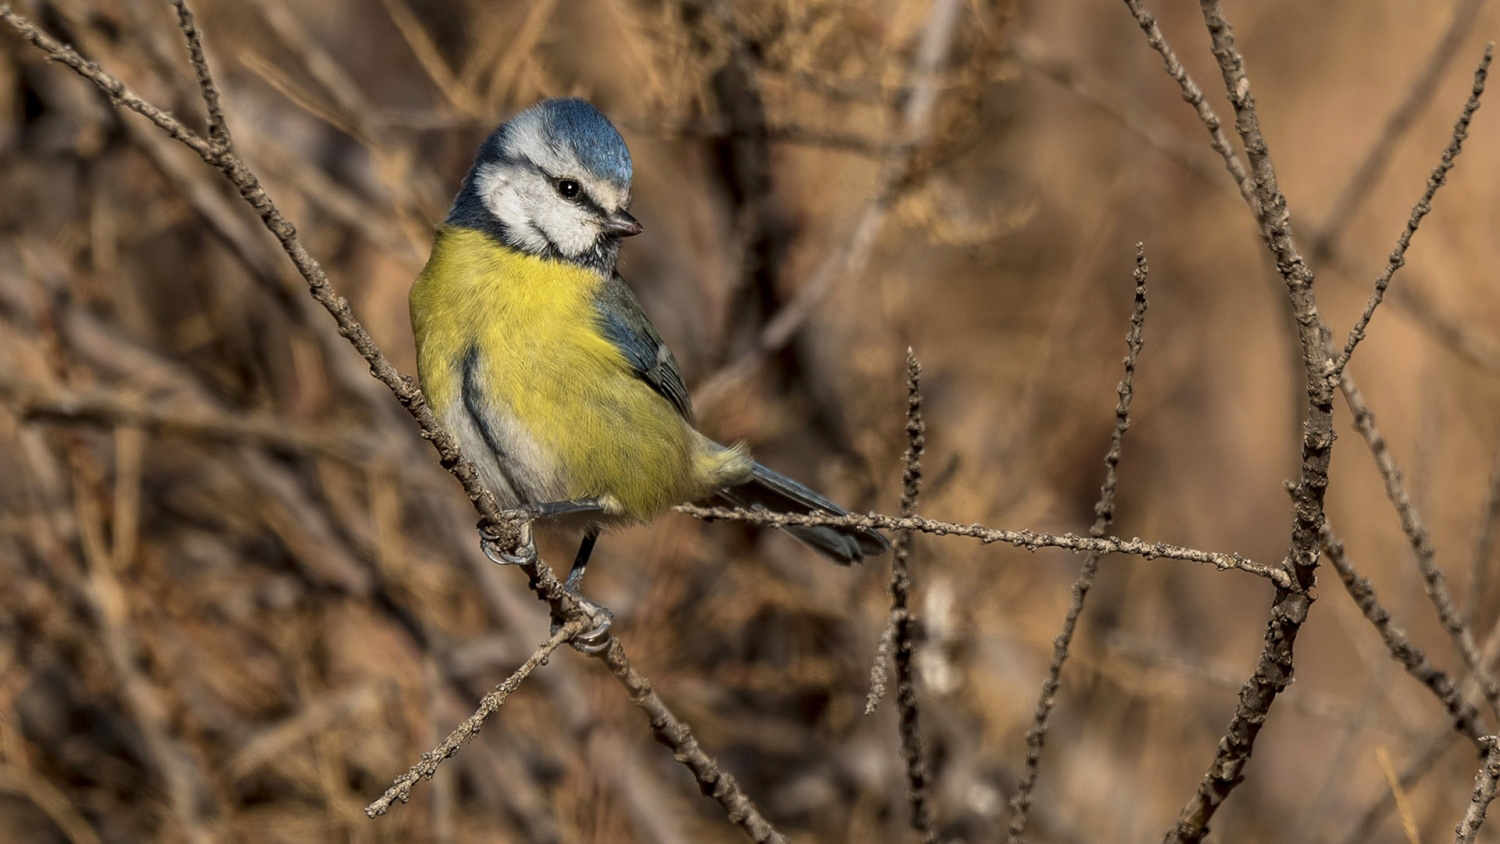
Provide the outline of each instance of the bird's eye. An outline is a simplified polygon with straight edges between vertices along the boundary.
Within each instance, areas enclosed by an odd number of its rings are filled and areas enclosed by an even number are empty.
[[[581,186],[578,181],[571,179],[561,179],[556,184],[556,189],[559,195],[566,199],[575,199],[579,197],[581,193]]]

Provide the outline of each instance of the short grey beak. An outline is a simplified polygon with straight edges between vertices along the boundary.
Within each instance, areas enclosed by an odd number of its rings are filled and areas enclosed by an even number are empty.
[[[639,234],[643,231],[642,225],[631,215],[623,209],[615,212],[606,219],[605,229],[608,234],[615,237],[627,237]]]

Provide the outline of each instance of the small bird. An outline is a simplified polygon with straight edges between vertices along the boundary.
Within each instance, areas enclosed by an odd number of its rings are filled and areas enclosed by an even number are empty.
[[[581,98],[545,99],[502,124],[483,142],[445,221],[438,227],[431,256],[409,293],[421,385],[432,408],[503,508],[527,507],[547,524],[582,539],[566,585],[579,600],[582,576],[601,529],[646,521],[676,503],[700,501],[781,512],[846,514],[844,510],[803,485],[754,462],[743,447],[716,444],[696,430],[691,402],[677,363],[615,267],[622,239],[643,232],[629,211],[633,165],[624,140],[603,113]],[[877,531],[850,527],[786,527],[792,535],[840,565],[888,551],[890,543]],[[603,610],[601,626],[581,637],[583,644],[603,644],[609,615]]]

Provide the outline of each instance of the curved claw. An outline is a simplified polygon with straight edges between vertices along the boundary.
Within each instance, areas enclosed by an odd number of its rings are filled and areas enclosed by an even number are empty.
[[[497,538],[480,528],[480,543],[481,549],[487,558],[498,565],[527,565],[533,563],[537,560],[537,552],[528,529],[523,535],[523,542],[519,545],[520,554],[510,554],[502,547]]]
[[[591,656],[598,655],[607,649],[611,638],[609,632],[612,622],[610,618],[606,616],[601,618],[597,626],[590,630],[580,633],[570,641],[570,645],[581,653]]]
[[[568,643],[581,653],[592,656],[597,655],[607,649],[610,639],[610,629],[612,625],[613,613],[605,607],[581,597],[577,598],[585,612],[595,621],[595,627],[578,633]],[[554,619],[551,630],[555,633],[562,625]]]

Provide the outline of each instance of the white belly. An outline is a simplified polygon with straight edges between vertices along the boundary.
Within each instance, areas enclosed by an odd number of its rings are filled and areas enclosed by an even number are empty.
[[[499,412],[492,406],[472,407],[465,401],[453,403],[444,415],[443,424],[458,441],[461,451],[476,467],[482,481],[503,508],[560,501],[566,498],[565,481],[556,462],[510,414]]]

